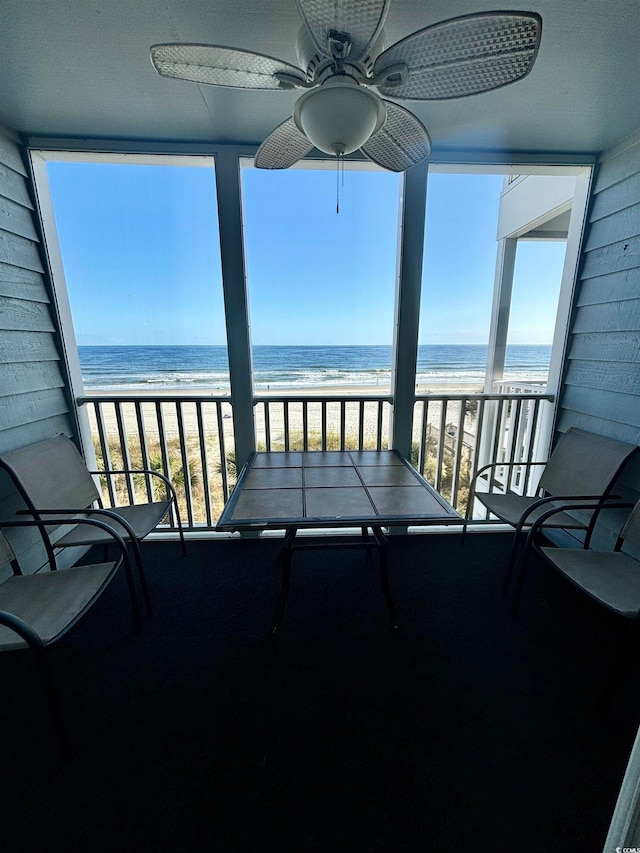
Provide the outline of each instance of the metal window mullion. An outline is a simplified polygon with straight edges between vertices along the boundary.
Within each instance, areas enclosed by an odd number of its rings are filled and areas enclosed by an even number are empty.
[[[194,525],[191,481],[187,451],[182,402],[176,402],[176,414],[180,443],[180,449],[182,465],[185,499],[187,512],[188,526],[193,527]]]
[[[206,446],[204,422],[202,402],[198,400],[195,404],[196,410],[200,451],[204,498],[205,502],[205,514],[207,526],[212,527],[212,516],[210,492],[210,482]]]

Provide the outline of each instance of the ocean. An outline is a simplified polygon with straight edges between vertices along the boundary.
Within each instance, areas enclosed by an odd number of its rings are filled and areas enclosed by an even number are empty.
[[[78,346],[84,384],[87,391],[136,391],[141,393],[193,391],[225,393],[229,391],[227,352],[225,346]],[[256,391],[306,387],[315,388],[330,385],[366,385],[388,389],[391,375],[392,346],[253,346],[254,380]],[[418,356],[417,385],[420,390],[429,390],[458,385],[483,385],[488,347],[480,345],[420,345]],[[551,346],[514,345],[507,348],[505,378],[527,382],[546,381]]]

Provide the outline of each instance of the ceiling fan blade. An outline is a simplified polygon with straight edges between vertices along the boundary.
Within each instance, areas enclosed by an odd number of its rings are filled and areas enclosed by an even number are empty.
[[[280,60],[253,52],[218,46],[197,44],[181,44],[159,44],[151,47],[151,60],[155,69],[163,76],[207,84],[228,87],[254,89],[276,89],[285,88],[276,75],[282,73],[293,76],[304,83],[306,77],[300,69]]]
[[[530,71],[536,58],[541,38],[542,20],[538,14],[523,12],[489,12],[451,19],[423,29],[396,43],[379,56],[374,67],[374,77],[383,76],[386,68],[390,70],[390,78],[378,84],[381,93],[395,98],[423,100],[465,97],[508,85],[527,75]],[[390,69],[401,64],[406,64],[408,75],[398,83]]]
[[[376,133],[362,146],[362,150],[370,160],[391,171],[401,172],[427,158],[431,152],[431,143],[428,133],[417,117],[404,108],[386,100],[387,118],[381,129]]]
[[[350,36],[352,46],[349,60],[356,61],[365,57],[368,51],[379,35],[385,20],[389,4],[389,0],[322,0],[296,0],[299,11],[310,32],[316,47],[321,54],[327,56],[331,55],[328,43],[329,32],[346,33]]]
[[[254,163],[257,168],[268,169],[284,169],[289,168],[311,151],[313,145],[309,140],[297,127],[293,118],[289,118],[273,130],[260,146],[255,156]]]

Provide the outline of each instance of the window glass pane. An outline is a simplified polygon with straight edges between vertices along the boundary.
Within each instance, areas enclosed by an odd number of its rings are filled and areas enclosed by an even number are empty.
[[[365,386],[370,390],[390,388],[401,176],[372,169],[355,171],[346,166],[344,181],[340,187],[340,212],[336,213],[337,175],[335,165],[329,163],[326,168],[298,168],[275,173],[245,167],[242,171],[242,186],[245,245],[251,317],[255,387],[258,393],[273,388],[338,387],[347,394]]]
[[[214,170],[202,167],[49,161],[47,170],[67,289],[86,389],[166,389],[228,388],[228,380]]]
[[[150,468],[171,478],[176,489],[182,517],[188,525],[214,524],[228,495],[233,472],[233,433],[230,403],[213,399],[229,392],[229,376],[223,303],[215,177],[212,158],[144,158],[144,162],[97,161],[79,157],[77,161],[48,159],[47,176],[84,389],[75,387],[74,392],[91,396],[93,402],[81,408],[80,417],[87,420],[99,469]],[[153,488],[161,481],[137,475],[129,478],[115,476],[102,481],[105,503],[116,505],[163,496]],[[68,349],[74,344],[69,328],[61,329]],[[52,244],[56,236],[50,231],[47,238]]]
[[[507,343],[507,352],[510,356],[505,365],[504,380],[515,380],[545,384],[547,379],[551,348],[555,327],[566,245],[565,241],[524,240],[518,240],[510,310]]]
[[[480,391],[484,382],[491,317],[497,246],[496,239],[500,198],[503,182],[503,175],[434,173],[429,174],[428,184],[423,275],[420,317],[419,350],[416,384],[420,393],[429,390],[435,393],[464,388]]]
[[[546,381],[557,312],[571,202],[576,178],[564,175],[507,175],[439,172],[429,173],[421,308],[417,384],[418,391],[480,391],[484,389],[499,239],[507,237],[518,241],[510,305],[505,306],[504,318],[509,317],[503,378],[521,383]]]

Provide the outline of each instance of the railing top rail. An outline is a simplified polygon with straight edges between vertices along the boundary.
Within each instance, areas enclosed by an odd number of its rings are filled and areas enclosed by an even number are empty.
[[[470,401],[488,401],[529,400],[541,400],[554,401],[554,395],[537,393],[533,392],[529,393],[467,393],[461,392],[459,393],[453,393],[434,394],[428,393],[415,395],[415,401],[438,401],[457,400],[464,399]]]
[[[75,399],[78,406],[96,402],[111,403],[154,403],[158,402],[177,403],[187,402],[202,403],[232,403],[231,395],[197,394],[157,394],[149,393],[134,395],[127,393],[120,394],[86,394]],[[333,402],[337,403],[348,402],[382,402],[393,403],[393,395],[368,395],[364,394],[352,395],[258,395],[253,397],[254,405],[261,403],[278,403],[293,402],[312,403]],[[554,395],[533,392],[525,393],[467,393],[463,392],[453,393],[423,393],[414,395],[415,401],[451,401],[463,399],[470,401],[494,401],[519,399],[526,400],[541,400],[554,401]]]
[[[149,403],[164,402],[173,403],[177,402],[214,403],[218,402],[231,404],[232,400],[230,395],[196,394],[162,394],[146,393],[133,395],[128,393],[104,395],[100,394],[86,394],[76,398],[77,405],[84,405],[97,402],[114,403]]]
[[[253,400],[254,404],[263,403],[301,402],[310,403],[335,402],[384,402],[393,403],[393,396],[389,394],[385,395],[374,395],[362,394],[352,395],[348,394],[342,395],[326,395],[322,394],[304,395],[296,394],[275,396],[270,394],[254,396]]]

